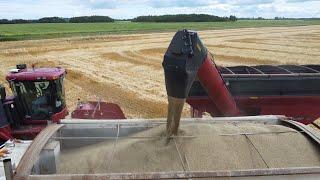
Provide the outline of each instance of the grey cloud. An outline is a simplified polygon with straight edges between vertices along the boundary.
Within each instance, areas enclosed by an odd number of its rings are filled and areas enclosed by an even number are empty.
[[[272,3],[276,0],[219,0],[218,2],[223,4],[238,5],[252,5],[267,4]]]
[[[154,8],[172,7],[197,7],[210,5],[210,1],[211,2],[213,1],[205,0],[150,0],[146,3],[150,6]]]
[[[80,5],[94,9],[113,9],[117,8],[120,3],[120,1],[114,0],[73,0],[73,3],[79,5]]]
[[[115,1],[111,1],[107,2],[103,1],[91,2],[90,5],[92,8],[97,9],[113,9],[117,7],[117,5],[118,5],[116,0]]]
[[[272,3],[276,0],[150,0],[146,2],[148,3],[147,4],[155,8],[174,7],[200,7],[217,4],[224,4],[240,6],[245,5],[255,5]]]
[[[77,3],[93,9],[113,9],[124,6],[148,6],[154,8],[168,8],[173,7],[171,8],[180,7],[185,7],[189,8],[196,7],[203,7],[216,4],[223,4],[239,6],[248,5],[254,5],[265,4],[274,2],[274,0],[72,0]],[[291,0],[294,1],[298,1],[296,0]]]
[[[285,1],[290,3],[291,2],[303,2],[316,1],[320,1],[320,0],[287,0]]]

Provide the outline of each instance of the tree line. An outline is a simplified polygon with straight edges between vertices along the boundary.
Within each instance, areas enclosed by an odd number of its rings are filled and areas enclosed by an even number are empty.
[[[237,21],[237,17],[235,16],[225,17],[221,17],[212,15],[202,14],[179,14],[177,15],[173,15],[151,16],[140,16],[133,19],[128,19],[129,21],[136,22],[220,22],[233,21]],[[0,19],[0,24],[11,24],[34,23],[85,23],[108,22],[113,22],[116,20],[106,16],[80,16],[78,17],[67,18],[55,17],[46,17],[34,20],[16,19],[11,20],[5,19]]]
[[[320,20],[320,18],[295,18],[279,17],[270,18],[256,17],[252,17],[250,18],[237,18],[240,20]]]
[[[135,18],[130,21],[135,22],[220,22],[233,21],[237,21],[237,17],[235,16],[225,17],[221,17],[212,15],[202,14],[180,14],[176,15],[172,15],[152,16],[140,16]]]
[[[14,24],[37,23],[86,23],[107,22],[121,21],[142,22],[226,22],[230,21],[233,22],[239,20],[272,20],[270,19],[279,20],[319,20],[320,18],[288,18],[284,17],[266,18],[261,17],[243,18],[238,18],[232,15],[228,17],[221,17],[212,15],[204,14],[180,14],[176,15],[172,15],[152,16],[139,16],[135,18],[131,19],[114,19],[107,16],[82,16],[69,18],[53,17],[46,17],[34,20],[18,19],[9,20],[7,19],[0,19],[0,24]]]
[[[5,19],[0,19],[0,24],[13,24],[32,23],[86,23],[105,22],[114,22],[114,19],[111,18],[107,16],[81,16],[77,17],[68,18],[54,17],[46,17],[35,20],[16,19],[11,20]]]

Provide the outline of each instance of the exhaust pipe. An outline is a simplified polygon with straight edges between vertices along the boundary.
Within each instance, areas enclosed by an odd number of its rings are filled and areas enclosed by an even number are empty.
[[[219,72],[207,50],[200,39],[197,33],[193,31],[181,30],[176,33],[171,42],[165,54],[162,65],[164,69],[166,87],[168,99],[167,130],[167,137],[169,138],[173,135],[177,135],[180,120],[183,107],[192,85],[196,78],[198,77],[200,82],[207,91],[211,99],[217,106],[223,115],[230,116],[240,115],[239,110],[233,98],[230,94]]]

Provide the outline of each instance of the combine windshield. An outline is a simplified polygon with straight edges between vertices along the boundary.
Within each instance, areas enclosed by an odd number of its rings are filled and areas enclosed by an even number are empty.
[[[12,82],[12,89],[14,93],[17,97],[23,107],[25,114],[33,119],[39,120],[50,119],[51,115],[55,113],[60,112],[65,106],[65,97],[63,83],[63,77],[53,81],[30,81]]]

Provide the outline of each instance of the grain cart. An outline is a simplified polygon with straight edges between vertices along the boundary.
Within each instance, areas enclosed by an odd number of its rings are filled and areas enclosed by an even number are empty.
[[[119,121],[115,120],[90,120],[64,119],[58,124],[51,124],[39,134],[25,151],[20,161],[16,162],[16,168],[11,169],[14,179],[28,179],[32,180],[45,179],[166,179],[195,179],[199,178],[238,179],[318,179],[320,175],[320,136],[311,128],[283,116],[254,116],[250,117],[224,117],[185,119],[181,121],[179,133],[167,144],[165,135],[166,119],[135,119]]]

